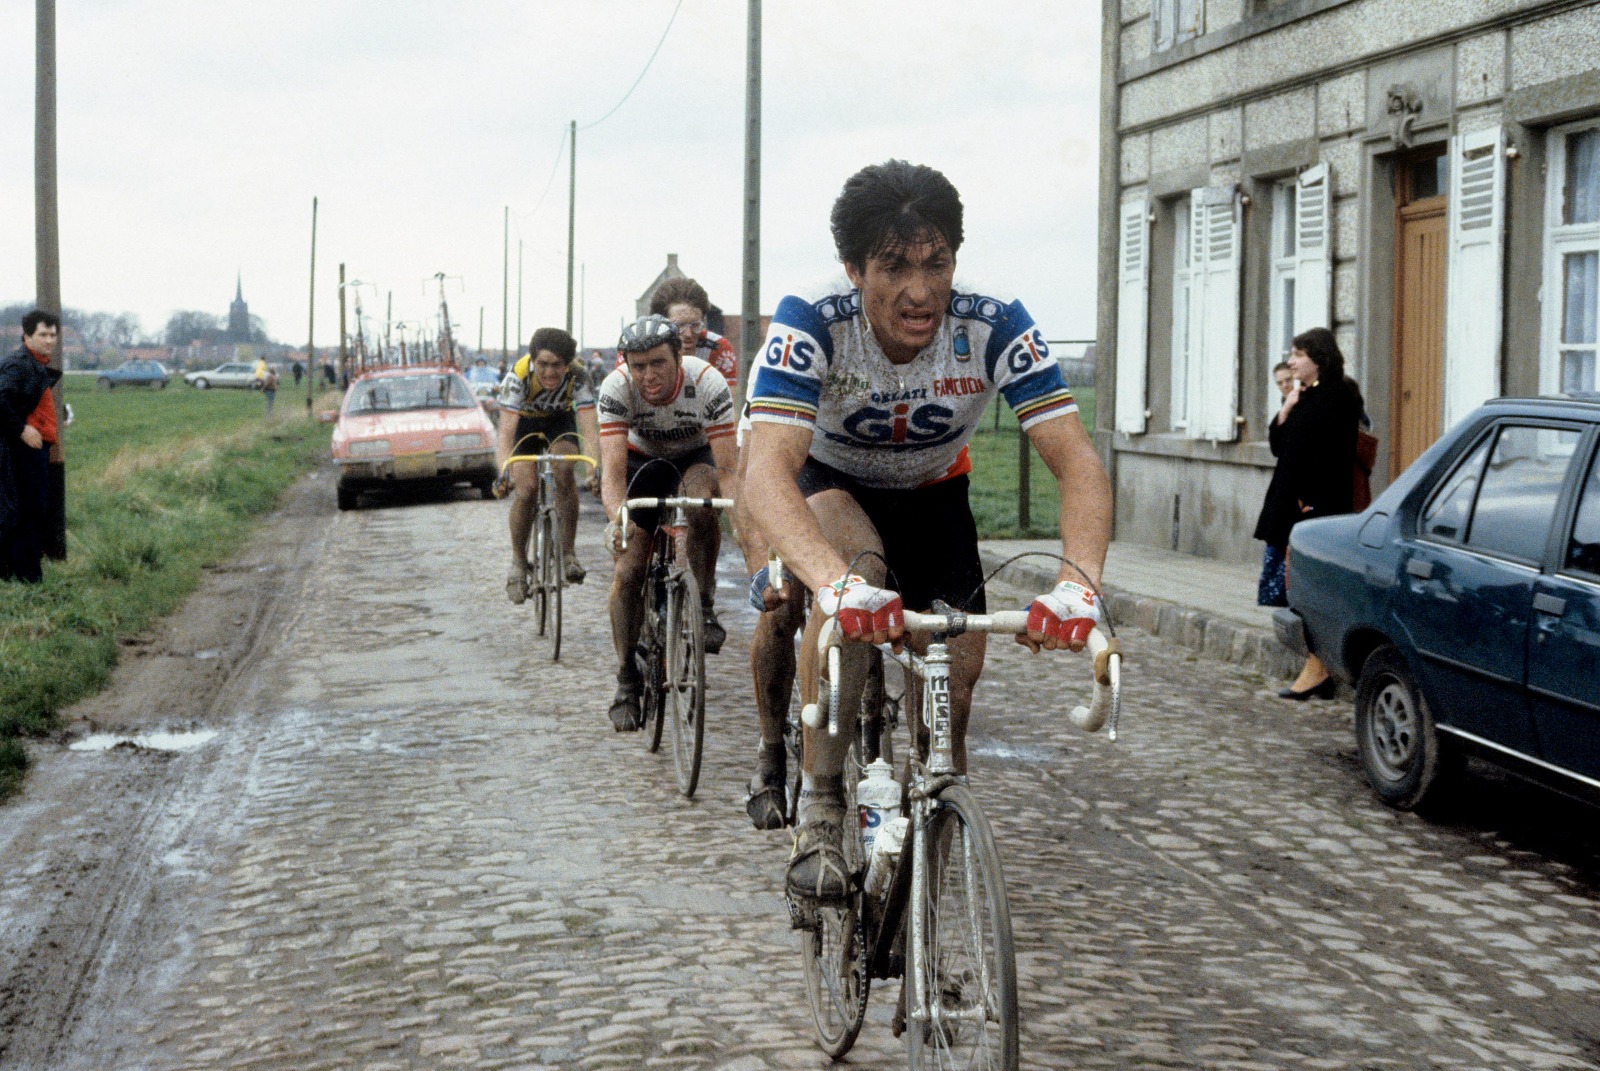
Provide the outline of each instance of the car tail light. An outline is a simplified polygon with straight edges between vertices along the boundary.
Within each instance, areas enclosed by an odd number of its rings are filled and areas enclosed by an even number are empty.
[[[443,436],[442,445],[444,449],[449,450],[476,449],[484,446],[484,438],[481,433],[473,432],[472,433],[450,434]]]
[[[350,455],[356,457],[367,457],[388,456],[391,452],[390,441],[383,439],[374,439],[353,442],[350,444],[349,451]]]

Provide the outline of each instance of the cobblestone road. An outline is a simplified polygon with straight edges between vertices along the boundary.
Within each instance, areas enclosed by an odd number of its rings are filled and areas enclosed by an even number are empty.
[[[697,801],[676,796],[668,748],[655,757],[604,721],[611,686],[598,521],[587,517],[580,534],[591,578],[569,594],[564,662],[552,665],[525,609],[501,597],[503,506],[461,500],[343,514],[243,712],[197,765],[185,842],[150,862],[149,894],[179,909],[156,962],[111,947],[97,968],[109,978],[59,1066],[103,1069],[718,1068],[733,1071],[827,1066],[813,1045],[779,887],[788,838],[750,830],[740,802],[754,739],[744,647],[751,622],[729,577],[720,595],[731,641],[712,664],[706,765]],[[974,778],[997,831],[1011,886],[1022,985],[1024,1066],[1056,1068],[1575,1068],[1600,1066],[1600,918],[1593,813],[1494,777],[1480,777],[1451,825],[1390,813],[1373,802],[1356,768],[1344,704],[1285,705],[1260,681],[1131,634],[1123,740],[1077,735],[1061,715],[1080,689],[1083,666],[995,642],[981,691]],[[904,1066],[887,1026],[895,991],[885,984],[849,1064],[873,1069]],[[95,762],[144,761],[111,752]]]

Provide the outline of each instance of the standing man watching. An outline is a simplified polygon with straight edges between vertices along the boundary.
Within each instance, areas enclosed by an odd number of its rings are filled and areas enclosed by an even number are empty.
[[[598,442],[593,389],[586,370],[576,360],[576,341],[562,328],[542,327],[533,334],[528,350],[507,374],[500,388],[496,465],[501,470],[512,455],[540,453],[582,454],[584,445]],[[512,562],[506,583],[507,597],[515,605],[526,599],[527,553],[538,488],[537,467],[530,462],[513,463],[507,476],[514,493],[510,514]],[[582,584],[587,572],[573,552],[579,507],[573,464],[562,464],[555,467],[556,507],[560,519],[562,546],[567,581]]]
[[[1056,587],[1030,604],[1026,642],[1032,649],[1081,648],[1099,616],[1097,586],[1110,533],[1110,484],[1042,334],[1020,302],[954,282],[956,255],[963,241],[963,207],[954,185],[932,168],[894,160],[865,168],[847,180],[830,216],[833,238],[848,279],[780,302],[757,366],[750,402],[751,429],[746,484],[750,516],[792,571],[817,594],[805,641],[812,644],[825,616],[836,617],[846,639],[896,643],[903,634],[903,606],[926,612],[937,599],[974,613],[985,609],[975,523],[968,503],[966,443],[995,392],[1003,395],[1059,485],[1062,552],[1088,575],[1063,564]],[[841,775],[871,649],[846,642],[840,734],[806,728],[797,836],[785,879],[789,895],[805,900],[838,900],[851,881],[841,849],[845,818]],[[956,636],[950,643],[950,703],[956,772],[967,770],[966,733],[973,687],[984,665],[986,634]]]
[[[59,340],[59,317],[36,308],[22,317],[22,345],[0,362],[0,578],[33,583],[42,579],[41,561],[48,521],[49,449],[57,440],[57,423],[52,389],[62,373],[48,366]]]
[[[624,551],[619,512],[628,498],[682,495],[700,498],[733,497],[737,492],[733,401],[724,378],[712,367],[696,358],[680,356],[679,332],[664,317],[649,315],[626,326],[617,345],[625,363],[607,376],[599,390],[602,500],[609,520],[605,539],[616,561],[609,603],[614,646],[618,657],[618,687],[608,715],[617,731],[633,731],[640,727],[642,676],[634,656],[643,614],[642,586],[660,511],[631,511],[627,545]],[[714,612],[715,565],[721,541],[716,512],[709,509],[689,510],[688,558],[701,595],[706,652],[717,653],[727,637]]]

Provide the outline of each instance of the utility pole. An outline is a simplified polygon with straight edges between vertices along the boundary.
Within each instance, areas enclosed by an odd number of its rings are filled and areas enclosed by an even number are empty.
[[[509,205],[504,209],[503,236],[503,294],[502,323],[502,359],[509,359],[508,338],[509,310],[508,296],[509,276]]]
[[[306,406],[307,416],[312,413],[315,379],[322,373],[316,362],[314,340],[315,271],[318,200],[314,195],[311,236],[310,273],[310,294],[308,308],[307,385]]]
[[[566,329],[570,335],[573,328],[573,291],[575,248],[575,188],[576,166],[576,121],[571,120],[569,130],[569,210],[566,317]]]
[[[36,302],[38,307],[59,317],[61,313],[57,165],[55,0],[36,0],[35,201],[36,246]],[[67,423],[61,389],[52,392],[56,412],[57,440],[48,451],[48,488],[44,542],[44,555],[59,562],[66,559],[64,436]],[[64,322],[49,366],[59,371],[64,368],[64,353],[67,337]]]
[[[524,342],[522,314],[523,308],[523,263],[524,241],[519,237],[518,278],[517,329],[516,336],[519,343],[519,352]]]
[[[581,336],[586,334],[586,264],[579,264],[580,285],[579,300],[579,317],[578,330],[575,335],[580,340],[580,349],[583,343]]]
[[[392,349],[391,333],[392,317],[392,290],[387,291],[386,318],[383,340],[384,358],[386,364],[390,358],[389,353]]]
[[[747,0],[747,87],[746,104],[743,260],[739,358],[740,368],[738,402],[742,401],[748,389],[750,370],[760,343],[760,195],[761,157],[761,0]]]
[[[477,354],[481,356],[483,351],[484,313],[484,307],[480,304],[480,310],[478,330],[478,337]]]
[[[340,337],[339,360],[339,382],[344,383],[348,381],[348,352],[346,324],[345,265],[342,261],[339,266],[339,329]]]

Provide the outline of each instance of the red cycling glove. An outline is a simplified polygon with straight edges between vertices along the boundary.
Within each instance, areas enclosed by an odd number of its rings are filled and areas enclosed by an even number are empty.
[[[1098,598],[1091,589],[1070,581],[1061,581],[1052,592],[1038,597],[1029,605],[1027,627],[1029,634],[1042,634],[1045,639],[1054,639],[1063,644],[1081,644],[1086,642],[1089,633],[1101,618]]]
[[[846,638],[859,639],[878,632],[887,632],[893,627],[903,627],[904,615],[902,601],[899,593],[869,585],[861,576],[850,574],[833,583],[816,589],[817,606],[825,616],[835,617]]]

